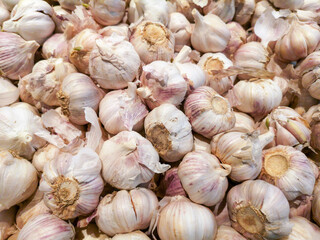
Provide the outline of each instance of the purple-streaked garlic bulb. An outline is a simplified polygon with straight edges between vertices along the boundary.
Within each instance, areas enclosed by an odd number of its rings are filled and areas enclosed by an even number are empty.
[[[172,197],[174,196],[181,195],[186,197],[187,196],[185,191],[183,187],[182,186],[180,179],[178,175],[178,168],[176,167],[174,168],[172,168],[165,172],[165,174],[163,178],[160,183],[160,185],[159,187],[165,197],[166,196]]]
[[[69,61],[68,50],[68,42],[63,33],[57,33],[55,34],[54,34],[49,38],[45,41],[42,47],[42,56],[46,59],[51,58],[49,57],[56,58],[63,58],[64,61]]]

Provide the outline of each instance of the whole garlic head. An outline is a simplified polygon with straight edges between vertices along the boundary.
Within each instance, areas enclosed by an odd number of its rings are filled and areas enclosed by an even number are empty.
[[[286,238],[283,238],[283,240],[297,240],[301,239],[308,240],[318,239],[320,236],[320,229],[317,225],[302,217],[292,217],[294,218],[290,218],[290,223],[293,224],[292,231]]]
[[[0,107],[3,107],[11,104],[15,102],[19,99],[19,91],[17,87],[10,81],[2,77],[0,77]]]
[[[51,58],[49,57],[58,58],[63,58],[63,60],[67,62],[69,61],[68,50],[68,42],[63,33],[57,33],[55,34],[54,34],[49,38],[45,41],[42,47],[42,56],[46,59]]]
[[[215,240],[247,240],[243,236],[234,229],[233,228],[229,226],[222,225],[218,227],[218,231]]]
[[[220,20],[222,20],[227,23],[233,19],[235,12],[235,0],[219,0],[217,1],[209,1],[210,3],[203,8],[204,14],[208,14],[211,13],[216,15],[222,19]]]
[[[120,22],[125,14],[125,10],[126,4],[125,0],[91,0],[89,4],[90,4],[90,10],[94,19],[99,23],[102,25],[106,26],[110,25],[114,25]]]

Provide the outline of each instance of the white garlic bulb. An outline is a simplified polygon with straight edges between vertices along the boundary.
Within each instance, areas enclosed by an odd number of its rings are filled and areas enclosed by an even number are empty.
[[[51,58],[49,57],[58,58],[63,58],[63,60],[67,62],[69,61],[68,52],[68,43],[66,37],[61,33],[58,33],[54,34],[49,38],[45,41],[42,47],[42,56],[46,59]]]
[[[183,187],[192,201],[196,203],[201,204],[208,206],[213,206],[220,202],[225,195],[226,191],[228,187],[228,181],[227,177],[231,171],[231,166],[227,164],[220,164],[218,158],[208,153],[201,151],[187,153],[180,164],[179,163],[178,174],[180,179]]]
[[[230,22],[226,24],[230,32],[231,36],[227,46],[223,52],[228,58],[233,59],[234,53],[238,50],[240,46],[246,43],[247,34],[246,31],[239,23],[235,22]]]
[[[203,151],[208,153],[212,153],[211,152],[210,140],[206,138],[199,134],[195,133],[194,134],[194,138],[193,151]]]
[[[223,94],[229,90],[233,85],[234,82],[236,78],[236,75],[232,76],[228,76],[223,78],[219,77],[216,77],[214,71],[218,71],[224,69],[228,69],[228,68],[233,66],[233,64],[231,60],[226,57],[223,53],[204,53],[206,54],[202,55],[198,63],[199,66],[205,71],[206,75],[206,77],[207,85],[214,89],[218,94]]]
[[[243,236],[234,229],[231,227],[223,225],[222,225],[218,227],[218,229],[217,234],[215,240],[247,240]]]
[[[255,26],[256,23],[260,16],[269,8],[269,9],[272,8],[270,2],[266,0],[261,0],[263,1],[256,2],[256,7],[255,5],[254,13],[251,20],[251,26]]]
[[[147,228],[150,224],[151,219],[153,214],[158,206],[158,200],[155,194],[150,190],[143,188],[137,188],[129,191],[123,190],[116,192],[107,195],[101,200],[97,209],[97,217],[94,219],[100,230],[110,236],[121,233],[127,233],[131,232],[135,230],[141,230]]]
[[[261,170],[262,166],[262,151],[265,146],[273,140],[274,135],[272,131],[270,131],[264,134],[259,136],[259,132],[248,133],[245,129],[241,130],[240,129],[236,130],[231,130],[228,132],[219,134],[213,137],[211,143],[211,150],[213,154],[219,158],[222,163],[231,165],[232,169],[229,176],[233,181],[241,182],[250,179],[255,179],[259,174]]]
[[[99,106],[99,102],[100,102],[104,95],[103,91],[96,86],[89,77],[84,74],[78,73],[70,73],[63,81],[60,89],[57,94],[63,114],[69,117],[70,121],[79,125],[84,125],[88,122],[85,120],[84,107],[89,107],[97,111]]]
[[[15,102],[19,99],[19,91],[17,87],[10,81],[2,77],[0,77],[0,107],[3,107],[11,104]]]
[[[171,31],[162,24],[158,22],[147,21],[143,21],[134,28],[130,38],[130,41],[139,55],[141,60],[146,64],[152,63],[154,61],[158,60],[169,61],[173,58],[174,54],[175,38]]]
[[[34,41],[26,41],[18,35],[13,33],[0,32],[0,64],[1,74],[3,77],[7,77],[14,80],[19,80],[19,78],[24,76],[31,72],[34,64],[34,55],[39,47],[38,43]]]
[[[52,7],[48,3],[44,1],[34,0],[20,0],[13,10],[11,16],[11,18],[3,23],[3,29],[4,31],[17,33],[23,37],[26,41],[34,40],[40,44],[42,44],[53,32],[55,28],[55,24],[52,19],[53,11]]]
[[[0,181],[5,184],[1,187],[0,192],[0,212],[7,209],[25,200],[33,194],[36,189],[38,184],[37,171],[29,161],[14,154],[9,151],[0,151]]]
[[[142,183],[145,183],[151,180],[155,173],[162,173],[169,169],[171,166],[159,163],[159,157],[157,152],[149,141],[141,136],[139,133],[132,131],[122,131],[115,136],[104,142],[104,143],[99,155],[103,165],[102,175],[105,181],[114,187],[121,189],[132,189]]]
[[[140,231],[135,231],[135,232],[123,234],[118,234],[113,237],[112,240],[150,240],[150,239],[147,235]]]
[[[76,228],[76,232],[75,239],[78,240],[112,240],[109,237],[100,231],[96,224],[92,223],[88,224],[85,228]]]
[[[79,5],[89,3],[90,0],[55,0],[58,1],[61,6],[66,9],[70,10],[74,10],[78,4]]]
[[[55,31],[57,33],[64,33],[65,29],[68,24],[67,22],[69,22],[72,17],[71,16],[71,12],[68,10],[64,8],[59,5],[53,6],[53,12],[52,19],[54,21],[56,26]]]
[[[320,223],[320,179],[318,178],[315,184],[313,192],[312,209],[312,217],[314,221],[318,224]]]
[[[179,70],[173,63],[162,61],[155,61],[143,67],[143,71],[140,78],[141,82],[141,87],[137,91],[139,96],[144,99],[150,109],[154,109],[155,107],[159,106],[164,103],[170,103],[176,106],[180,105],[184,99],[187,91],[187,83],[181,75]]]
[[[211,88],[206,86],[202,86],[193,91],[187,98],[184,105],[184,110],[187,117],[188,117],[194,131],[202,135],[207,138],[210,138],[215,135],[221,132],[226,131],[232,128],[235,124],[235,116],[232,110],[228,101],[217,93]]]
[[[34,115],[40,116],[40,114],[38,110],[33,106],[25,102],[18,102],[11,104],[10,107],[15,108],[23,108],[27,109],[32,112],[33,112]]]
[[[234,18],[236,22],[237,22],[242,25],[244,25],[250,21],[252,15],[253,15],[255,8],[256,1],[254,0],[235,0],[235,10],[236,10]]]
[[[136,85],[133,83],[128,83],[128,89],[112,91],[106,94],[99,104],[99,117],[101,122],[104,126],[108,133],[116,134],[122,131],[131,131],[133,130],[138,132],[142,130],[144,124],[144,120],[148,113],[147,107],[139,98],[136,93]]]
[[[284,1],[280,0],[271,0],[269,1],[275,5],[275,6],[279,8],[295,10],[303,6],[304,2],[304,0],[288,0]]]
[[[15,221],[16,207],[13,207],[7,210],[0,211],[0,239],[6,239],[17,230],[15,229],[14,225]]]
[[[170,168],[169,170],[165,172],[164,176],[161,180],[159,185],[159,189],[157,189],[157,194],[159,194],[162,196],[175,196],[179,195],[184,196],[186,197],[187,195],[185,191],[182,186],[180,179],[178,175],[178,168],[176,167],[172,167],[174,168]]]
[[[320,14],[319,12],[320,8],[320,4],[318,0],[304,0],[304,3],[302,7],[300,8],[301,10],[296,10],[299,18],[300,18],[299,13],[299,11],[307,18],[301,20],[309,21],[308,20],[314,21],[320,23]]]
[[[225,23],[229,22],[233,19],[235,12],[235,0],[221,0],[217,1],[209,1],[210,3],[203,8],[204,14],[206,14],[211,13],[216,15],[222,19]]]
[[[248,115],[244,113],[240,112],[233,112],[235,113],[236,121],[235,125],[233,129],[237,129],[242,128],[247,130],[247,132],[253,132],[256,128],[254,120]]]
[[[154,108],[147,116],[145,120],[144,125],[145,130],[147,139],[150,141],[163,159],[168,162],[174,162],[178,161],[182,159],[184,155],[191,151],[193,147],[193,138],[191,126],[189,122],[187,117],[181,111],[171,104],[163,104],[158,107]]]
[[[0,25],[2,25],[4,21],[8,20],[10,18],[10,14],[9,10],[5,7],[3,3],[0,0]]]
[[[195,20],[195,24],[194,29],[191,36],[191,42],[193,47],[197,50],[201,52],[218,52],[222,51],[226,48],[229,41],[231,37],[230,32],[226,25],[219,17],[215,15],[210,13],[204,16],[203,16],[195,9],[191,11]],[[208,33],[208,36],[204,38],[203,35],[204,32]]]
[[[109,89],[120,89],[128,86],[128,82],[132,82],[136,78],[137,78],[140,66],[140,60],[139,56],[130,42],[124,40],[124,37],[116,35],[111,36],[96,40],[96,45],[93,49],[90,55],[89,66],[89,70],[91,78],[95,80],[102,88]]]
[[[75,235],[75,231],[73,225],[70,223],[68,223],[53,215],[49,214],[42,214],[29,220],[20,231],[17,240],[32,240],[36,239],[57,240],[73,240]]]
[[[20,0],[1,0],[4,6],[10,11],[12,11],[12,10],[14,7],[19,1]]]
[[[99,197],[103,189],[104,184],[100,175],[101,167],[101,163],[98,155],[91,148],[83,148],[75,155],[64,153],[59,155],[59,158],[56,158],[49,162],[44,166],[43,173],[39,188],[40,191],[44,192],[44,202],[49,209],[57,216],[62,219],[72,219],[78,216],[89,214],[96,208],[99,202]]]
[[[94,19],[100,24],[105,26],[110,25],[114,25],[120,22],[125,14],[125,10],[126,4],[125,0],[91,0],[90,3],[90,10]]]
[[[122,24],[115,25],[109,26],[103,28],[98,31],[99,34],[105,37],[109,37],[113,35],[111,34],[115,34],[124,37],[124,40],[129,41],[129,36],[130,38],[131,33],[127,24],[122,23]]]
[[[165,205],[160,209],[159,218],[157,224],[157,231],[161,240],[169,240],[173,239],[178,240],[194,240],[198,239],[209,240],[214,240],[217,232],[217,225],[214,214],[207,208],[201,205],[193,203],[185,197],[181,196],[177,196],[169,198],[164,198],[163,200]],[[160,201],[160,207],[162,204]]]
[[[281,238],[281,240],[302,240],[300,239],[307,240],[312,240],[320,238],[320,228],[316,225],[305,218],[301,217],[292,217],[294,218],[290,218],[290,223],[292,223],[293,224],[292,231],[289,235],[289,236]]]
[[[234,187],[228,192],[227,201],[229,211],[229,215],[232,222],[232,226],[245,237],[248,239],[277,239],[289,235],[293,226],[289,221],[289,205],[287,200],[281,190],[274,186],[262,180],[249,180]]]

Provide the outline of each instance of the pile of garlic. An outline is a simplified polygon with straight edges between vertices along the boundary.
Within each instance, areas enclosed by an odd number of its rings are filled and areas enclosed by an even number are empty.
[[[0,240],[252,240],[320,240],[320,7],[320,0],[14,0],[0,0]]]

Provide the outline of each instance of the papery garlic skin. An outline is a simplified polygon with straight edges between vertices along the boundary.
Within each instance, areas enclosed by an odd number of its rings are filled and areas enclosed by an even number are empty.
[[[226,56],[232,59],[234,54],[238,49],[240,46],[246,43],[246,40],[247,34],[245,30],[239,23],[235,22],[230,22],[226,24],[230,32],[231,36],[227,46],[223,52]]]
[[[33,106],[27,103],[23,102],[18,102],[11,104],[10,107],[15,108],[20,108],[27,109],[33,113],[35,115],[40,116],[40,114],[38,110]]]
[[[289,221],[289,205],[287,200],[281,190],[274,186],[262,180],[249,180],[232,188],[229,192],[227,198],[227,202],[229,211],[229,215],[232,222],[232,226],[245,237],[248,239],[278,239],[286,236],[290,234],[293,225]]]
[[[59,33],[55,33],[57,34],[54,34],[49,38],[45,41],[42,47],[42,56],[46,59],[51,58],[49,57],[58,58],[63,58],[63,60],[67,62],[69,61],[68,52],[68,44],[67,40],[64,35],[65,34]]]
[[[99,34],[105,37],[109,37],[113,35],[111,34],[115,34],[124,37],[124,40],[129,41],[129,36],[130,38],[131,33],[127,24],[120,24],[113,26],[108,26],[103,28],[98,31]]]
[[[307,240],[312,240],[320,238],[320,228],[316,225],[305,218],[301,217],[292,217],[294,218],[290,218],[290,223],[293,224],[292,231],[287,237],[283,238],[280,239],[282,240],[298,240],[302,239]]]
[[[158,107],[154,108],[147,116],[145,120],[144,125],[145,130],[147,139],[151,142],[159,154],[165,161],[170,162],[174,162],[178,161],[182,159],[184,155],[191,151],[193,147],[193,138],[191,126],[186,116],[172,104],[163,104]]]
[[[15,228],[14,226],[16,210],[16,207],[13,207],[7,210],[4,210],[0,212],[0,239],[6,239],[17,230]]]
[[[311,212],[312,206],[313,196],[302,195],[296,199],[290,202],[289,201],[290,207],[290,212],[289,217],[291,218],[300,216],[310,220],[311,216]]]
[[[91,0],[89,4],[90,4],[90,8],[93,18],[99,23],[105,26],[118,24],[122,19],[125,13],[125,9],[126,5],[125,0]]]
[[[2,25],[4,21],[8,20],[10,18],[10,14],[9,10],[5,7],[3,3],[0,0],[0,26]]]
[[[304,2],[304,0],[289,0],[285,1],[279,0],[270,0],[270,2],[272,2],[275,6],[279,8],[295,10],[303,6]]]
[[[240,112],[234,112],[236,118],[236,122],[234,128],[235,129],[237,129],[242,128],[247,130],[247,132],[253,132],[256,128],[254,120],[248,115],[244,113]]]
[[[151,180],[155,173],[163,173],[171,167],[165,164],[160,164],[158,153],[149,141],[136,132],[122,131],[115,136],[104,142],[104,143],[99,155],[103,166],[102,175],[105,181],[114,187],[121,189],[132,189],[142,183],[145,183]]]
[[[46,239],[47,240],[73,240],[75,235],[74,228],[71,223],[68,223],[53,215],[49,214],[42,214],[29,220],[25,225],[20,231],[17,240],[32,240],[37,239],[42,240]]]
[[[223,226],[219,226],[218,229],[217,234],[215,240],[246,240],[246,238],[245,238],[234,229],[232,227],[221,225]]]
[[[165,175],[161,181],[159,187],[159,189],[157,189],[157,194],[159,194],[159,193],[163,196],[175,196],[179,195],[187,197],[185,196],[187,196],[185,191],[182,186],[180,179],[178,175],[178,168],[176,167],[172,167],[174,168],[170,168],[167,172],[166,170]]]
[[[270,2],[266,0],[264,0],[256,2],[256,7],[255,5],[254,13],[252,17],[251,24],[251,26],[255,26],[256,22],[259,18],[267,9],[271,7],[271,6]]]
[[[19,92],[18,88],[14,85],[8,80],[4,78],[0,77],[0,107],[3,107],[11,104],[15,102],[19,99]]]
[[[150,240],[150,239],[147,235],[140,231],[135,231],[135,232],[123,234],[118,234],[113,237],[112,240]]]
[[[109,237],[100,231],[96,224],[92,223],[90,223],[87,227],[83,228],[76,228],[76,232],[75,239],[80,240],[112,240]]]
[[[10,11],[12,11],[12,10],[14,7],[19,1],[20,0],[2,0],[3,5]]]
[[[56,26],[55,31],[57,33],[64,33],[65,29],[68,24],[67,22],[72,18],[71,16],[71,12],[64,8],[60,5],[56,5],[58,6],[53,6],[53,10],[54,12],[52,16],[52,20],[54,21]]]
[[[128,233],[137,230],[141,230],[147,228],[150,224],[151,219],[154,212],[158,206],[158,200],[155,194],[150,190],[143,188],[138,188],[128,191],[124,190],[107,195],[101,200],[97,209],[97,217],[94,219],[100,230],[101,230],[109,236],[113,236],[116,234],[124,233]]]
[[[7,77],[14,80],[19,80],[19,78],[24,76],[31,72],[34,64],[34,55],[39,47],[38,43],[34,41],[26,41],[18,35],[13,33],[0,32],[0,64],[1,74],[3,77]]]
[[[255,8],[255,0],[235,0],[235,8],[236,10],[234,20],[235,18],[235,21],[242,25],[244,25],[249,22],[250,19],[254,12]]]
[[[210,13],[204,16],[202,16],[195,8],[192,12],[195,19],[195,26],[191,36],[191,42],[193,47],[197,50],[201,52],[218,52],[222,51],[226,48],[229,41],[231,37],[230,32],[225,24],[219,17],[215,15]],[[202,37],[204,31],[210,34],[205,38]]]
[[[202,86],[193,91],[187,98],[184,105],[184,110],[187,117],[188,117],[194,131],[202,135],[207,138],[210,138],[216,134],[221,132],[226,131],[234,127],[236,119],[228,101],[217,93],[211,88],[206,86]]]
[[[201,151],[196,151],[187,153],[179,165],[178,170],[178,174],[181,181],[183,187],[186,191],[190,199],[195,203],[202,204],[207,206],[211,206],[215,205],[221,201],[225,195],[226,191],[228,187],[228,181],[227,177],[231,171],[231,166],[226,164],[220,164],[219,160],[215,156],[205,152]]]
[[[19,157],[8,151],[0,151],[0,178],[1,182],[6,184],[0,189],[0,212],[9,208],[25,200],[30,196],[31,196],[36,189],[38,184],[37,172],[33,165],[25,159]],[[11,190],[14,189],[14,191]]]
[[[106,37],[102,39],[97,39],[95,47],[90,54],[89,67],[90,76],[103,88],[108,89],[120,89],[128,86],[128,82],[132,82],[138,75],[139,70],[140,66],[140,59],[138,54],[130,42],[124,40],[124,37],[113,35],[110,37]]]
[[[211,152],[210,140],[206,138],[199,134],[195,133],[194,133],[193,137],[194,137],[193,151],[203,151],[208,153],[212,153]]]
[[[144,99],[150,109],[153,109],[165,103],[170,103],[176,106],[180,105],[184,99],[187,91],[187,83],[181,75],[179,70],[173,63],[162,61],[155,61],[143,67],[143,71],[140,78],[141,82],[141,87],[137,89],[137,92],[140,97]]]
[[[169,240],[173,239],[178,240],[197,240],[195,239],[211,240],[215,239],[217,231],[217,226],[216,222],[215,217],[211,211],[207,208],[201,205],[193,203],[185,197],[181,196],[177,196],[170,198],[162,200],[169,201],[169,203],[163,207],[160,211],[159,219],[157,225],[157,231],[161,240]]]
[[[139,55],[142,62],[148,64],[158,60],[169,61],[173,58],[174,54],[175,38],[171,31],[162,24],[158,22],[147,21],[143,21],[134,28],[131,35],[130,40],[131,43],[134,47],[136,51]]]
[[[228,1],[222,0],[218,0],[220,1],[209,1],[210,3],[203,8],[204,14],[206,14],[211,13],[216,15],[222,19],[220,20],[222,20],[227,23],[233,19],[235,12],[235,1],[233,0],[226,0]]]
[[[79,5],[86,3],[89,3],[90,0],[57,0],[62,7],[69,10],[74,10],[78,4]]]

